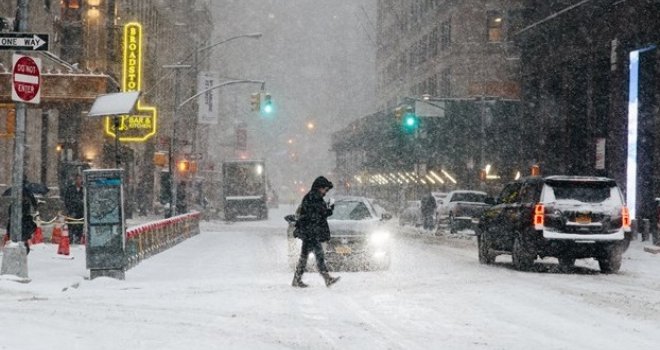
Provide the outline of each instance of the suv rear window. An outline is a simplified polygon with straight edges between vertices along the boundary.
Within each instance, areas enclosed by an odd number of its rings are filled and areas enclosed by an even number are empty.
[[[459,202],[457,201],[466,202],[471,202],[484,203],[486,199],[486,195],[485,194],[475,193],[454,193],[451,199],[451,202]]]
[[[615,184],[608,182],[587,181],[585,182],[560,181],[546,183],[545,187],[543,202],[564,202],[587,203],[599,203],[610,202],[614,205],[618,205],[622,204],[622,199],[621,194],[618,188]]]

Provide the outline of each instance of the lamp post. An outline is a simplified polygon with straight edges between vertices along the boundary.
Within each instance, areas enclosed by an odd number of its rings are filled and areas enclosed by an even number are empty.
[[[11,193],[12,197],[12,214],[9,218],[11,225],[9,235],[12,243],[4,247],[4,252],[0,269],[0,274],[16,275],[21,281],[29,282],[28,274],[27,257],[26,247],[19,243],[22,239],[22,215],[23,187],[25,143],[25,123],[27,112],[27,107],[25,103],[21,102],[16,102],[16,121],[15,138]],[[17,16],[18,32],[26,32],[28,29],[28,0],[18,0],[17,6],[18,10]]]

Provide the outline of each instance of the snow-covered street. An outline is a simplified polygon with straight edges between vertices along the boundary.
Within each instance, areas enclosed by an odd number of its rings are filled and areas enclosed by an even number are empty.
[[[395,237],[395,248],[391,270],[375,272],[339,272],[343,280],[328,290],[318,274],[308,273],[304,278],[311,288],[295,289],[290,286],[292,275],[288,267],[284,215],[288,209],[271,210],[270,221],[227,224],[220,222],[204,222],[201,234],[143,262],[127,272],[125,281],[102,278],[91,281],[85,279],[83,247],[73,247],[73,261],[54,258],[56,246],[38,245],[29,257],[31,284],[0,281],[0,349],[335,349],[529,349],[656,349],[660,341],[660,259],[643,251],[638,241],[626,252],[621,274],[601,276],[595,262],[581,261],[573,273],[559,273],[551,261],[536,264],[542,272],[524,273],[514,271],[506,258],[499,258],[495,266],[483,266],[478,263],[474,241],[466,239],[442,239],[401,235]]]

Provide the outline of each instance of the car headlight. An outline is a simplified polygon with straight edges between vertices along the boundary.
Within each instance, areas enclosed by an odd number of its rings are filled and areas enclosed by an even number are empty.
[[[389,239],[390,237],[390,233],[386,231],[376,231],[370,235],[370,242],[373,244],[382,244],[386,243]]]

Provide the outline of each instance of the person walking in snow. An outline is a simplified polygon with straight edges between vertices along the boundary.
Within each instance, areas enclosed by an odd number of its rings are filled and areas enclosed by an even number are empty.
[[[74,176],[74,183],[67,187],[65,191],[64,202],[67,216],[73,219],[80,219],[84,217],[84,194],[82,184],[82,176],[78,174]],[[83,230],[82,222],[68,225],[70,232],[71,243],[80,243],[82,238]]]
[[[436,201],[429,189],[427,194],[422,198],[421,203],[421,211],[423,219],[423,228],[426,230],[431,230],[435,227],[434,223],[433,216],[437,207]]]
[[[33,193],[25,188],[23,188],[22,203],[21,232],[20,240],[23,242],[26,249],[26,254],[29,254],[30,250],[29,240],[31,239],[33,234],[37,227],[32,214],[32,208],[36,208],[37,204],[37,201]],[[8,209],[8,218],[6,230],[8,238],[10,237],[12,212],[13,202]]]
[[[302,240],[301,254],[296,267],[292,285],[293,287],[304,288],[309,286],[302,282],[302,276],[306,269],[308,255],[312,252],[314,252],[318,270],[324,279],[327,287],[329,287],[338,281],[341,277],[334,277],[330,276],[325,262],[322,244],[330,239],[330,232],[327,219],[332,213],[335,205],[327,205],[323,199],[327,192],[333,188],[333,184],[323,176],[320,176],[314,180],[310,191],[303,198],[294,234],[295,237]]]

